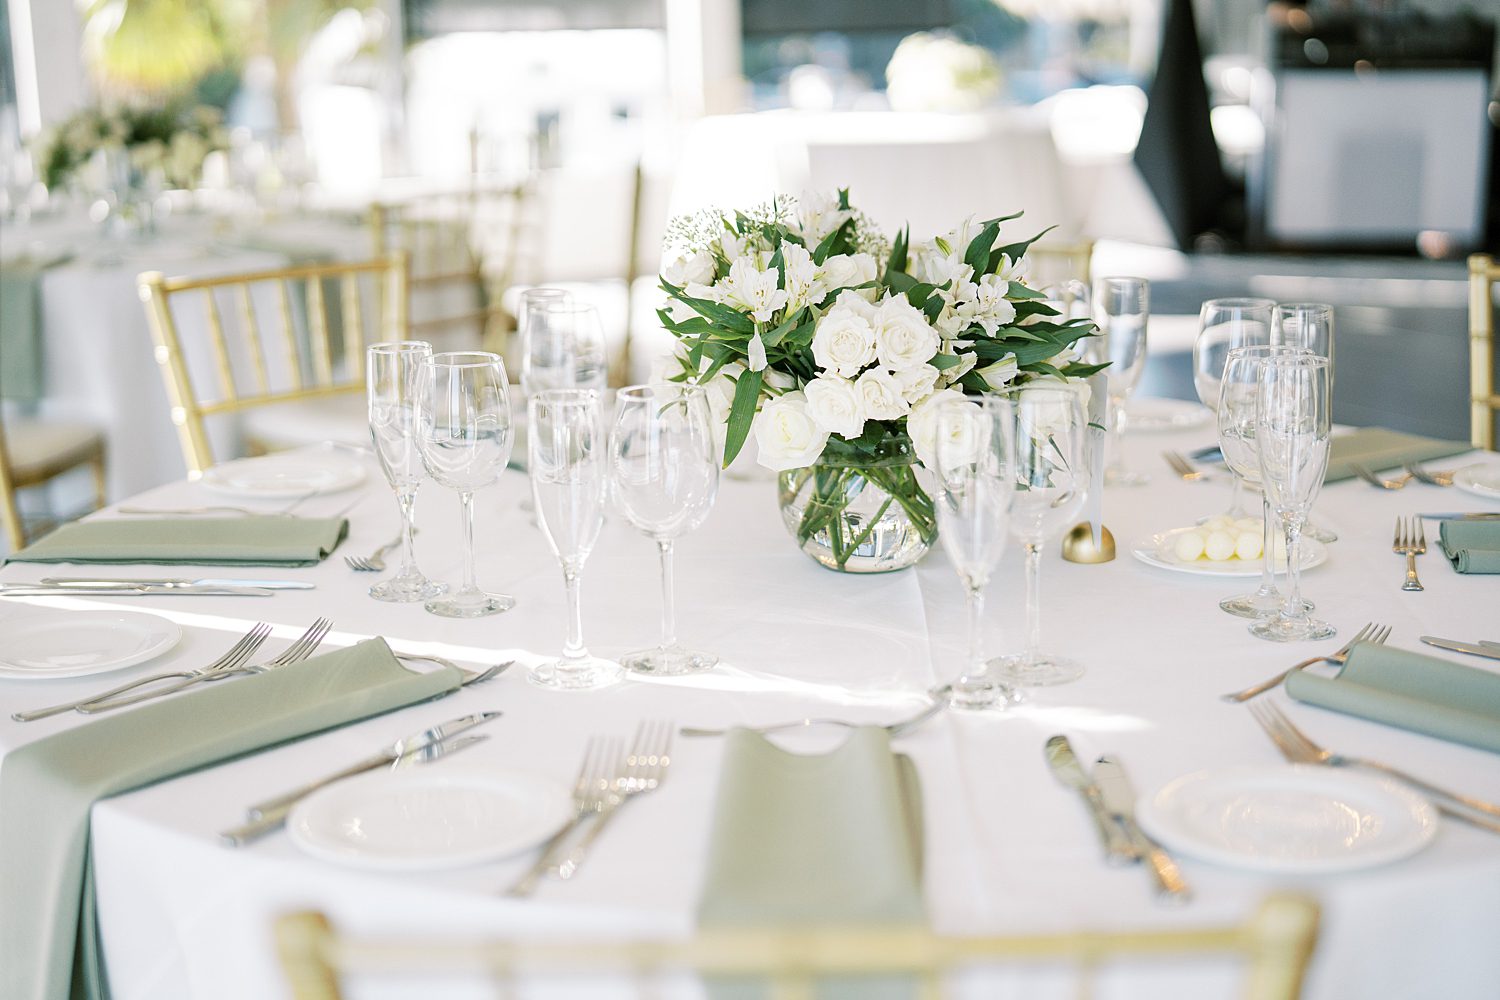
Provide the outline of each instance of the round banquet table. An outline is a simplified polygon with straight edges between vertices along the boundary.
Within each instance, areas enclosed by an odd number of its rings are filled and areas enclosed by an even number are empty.
[[[562,575],[525,508],[525,478],[513,471],[478,501],[481,584],[517,597],[515,611],[478,621],[452,621],[364,596],[373,575],[350,572],[340,556],[370,551],[396,531],[396,504],[372,466],[340,552],[316,568],[246,570],[236,575],[307,579],[316,589],[253,597],[119,598],[115,606],[167,615],[185,625],[185,640],[165,658],[108,676],[41,682],[0,680],[0,750],[85,722],[74,714],[18,725],[9,712],[84,695],[131,676],[208,661],[257,619],[275,623],[284,642],[321,614],[336,620],[330,646],[382,634],[398,649],[438,653],[473,667],[516,658],[517,666],[485,685],[102,801],[92,808],[92,840],[104,950],[116,1000],[261,1000],[286,995],[269,936],[275,914],[315,906],[353,933],[626,936],[690,932],[705,861],[722,740],[678,739],[669,780],[620,816],[572,882],[548,882],[528,901],[498,895],[530,862],[531,854],[446,873],[380,874],[336,866],[301,853],[282,832],[239,850],[222,845],[215,833],[240,821],[246,805],[333,770],[412,730],[480,708],[504,711],[464,766],[524,769],[569,785],[590,735],[628,736],[642,719],[708,726],[769,723],[819,714],[882,722],[902,718],[924,703],[923,691],[955,674],[964,646],[962,589],[940,550],[911,571],[864,577],[831,574],[794,549],[779,520],[772,482],[726,480],[708,523],[677,545],[678,616],[682,640],[720,653],[725,665],[690,679],[631,680],[598,693],[553,693],[527,684],[524,666],[560,648],[564,627]],[[1254,583],[1160,571],[1130,557],[1130,541],[1224,509],[1227,487],[1178,481],[1157,455],[1206,443],[1213,430],[1128,435],[1131,463],[1152,473],[1149,486],[1105,492],[1105,519],[1121,546],[1115,562],[1091,567],[1044,556],[1043,597],[1045,644],[1088,665],[1082,681],[1032,692],[1029,703],[1004,714],[943,713],[896,743],[914,759],[924,787],[926,906],[938,932],[974,933],[1196,926],[1240,920],[1270,891],[1291,888],[1318,898],[1324,921],[1306,995],[1313,998],[1398,997],[1493,998],[1500,970],[1500,837],[1447,820],[1425,851],[1387,867],[1330,876],[1268,876],[1180,858],[1196,900],[1177,910],[1155,905],[1144,869],[1107,867],[1082,804],[1047,771],[1042,744],[1053,733],[1068,733],[1083,760],[1117,752],[1144,795],[1188,771],[1281,761],[1246,709],[1218,699],[1337,642],[1281,646],[1258,641],[1215,603]],[[1456,575],[1435,547],[1419,562],[1426,592],[1402,593],[1403,562],[1389,550],[1393,518],[1423,510],[1489,510],[1500,505],[1465,493],[1417,485],[1387,493],[1353,481],[1326,488],[1316,518],[1340,534],[1325,564],[1305,574],[1305,592],[1345,638],[1371,619],[1393,626],[1392,643],[1490,670],[1499,665],[1418,645],[1417,636],[1494,637],[1500,578]],[[614,655],[655,642],[659,600],[654,545],[611,517],[586,567],[583,584],[585,633],[595,653]],[[1374,757],[1481,798],[1500,801],[1500,763],[1493,754],[1305,705],[1269,694],[1314,739],[1347,753]],[[1096,982],[1099,997],[1236,996],[1227,964],[1131,965]],[[418,500],[420,561],[430,576],[455,581],[459,564],[456,496],[427,484]],[[1016,647],[1023,633],[1020,553],[1008,552],[990,592],[985,621],[991,651]],[[109,605],[105,599],[56,597],[0,603],[0,620]],[[994,995],[1073,996],[1066,972],[1044,969]],[[183,482],[154,489],[132,502],[169,505],[213,502],[202,486]],[[0,581],[37,580],[57,567],[11,563]],[[348,493],[309,500],[299,513],[333,513],[352,500]],[[1500,456],[1479,454],[1441,464],[1500,463]],[[411,995],[370,983],[357,996]],[[106,567],[106,575],[138,575],[134,567]]]

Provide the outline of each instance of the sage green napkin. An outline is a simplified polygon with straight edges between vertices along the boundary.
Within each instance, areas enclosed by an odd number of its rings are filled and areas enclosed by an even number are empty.
[[[1296,700],[1456,742],[1500,753],[1500,672],[1485,670],[1383,645],[1363,644],[1356,646],[1337,675],[1331,678],[1304,671],[1294,672],[1284,681],[1288,694]]]
[[[42,268],[30,262],[0,265],[0,398],[21,403],[31,403],[40,399],[43,391],[43,347],[41,333],[40,283]]]
[[[81,520],[61,527],[10,557],[11,561],[54,563],[192,564],[234,566],[309,566],[324,560],[346,536],[349,522],[342,518],[319,519],[284,516],[251,516],[232,518],[118,518]]]
[[[1474,451],[1472,443],[1430,438],[1377,427],[1368,427],[1331,438],[1329,463],[1324,482],[1335,482],[1355,477],[1353,465],[1361,465],[1373,471],[1396,469],[1406,462],[1420,462]]]
[[[0,760],[0,995],[10,1000],[64,1000],[69,997],[108,997],[95,938],[88,850],[90,808],[96,800],[330,728],[420,702],[456,689],[462,678],[451,668],[417,675],[400,666],[383,639],[374,639],[300,663],[223,683],[91,721],[15,749]]]
[[[1452,563],[1455,570],[1462,574],[1500,574],[1500,521],[1443,521],[1439,530],[1439,542],[1444,553]]]

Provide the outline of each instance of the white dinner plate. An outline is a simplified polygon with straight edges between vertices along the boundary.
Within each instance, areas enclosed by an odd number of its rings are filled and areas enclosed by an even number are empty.
[[[1204,861],[1258,871],[1288,873],[1333,873],[1383,865],[1408,856],[1423,848],[1437,832],[1438,814],[1432,804],[1396,782],[1344,770],[1312,765],[1246,767],[1194,773],[1178,778],[1138,805],[1137,817],[1143,829],[1167,848]]]
[[[0,678],[53,679],[87,676],[138,664],[167,652],[179,642],[182,630],[174,623],[158,616],[136,612],[76,611],[0,624]]]
[[[1484,464],[1475,464],[1458,470],[1454,473],[1453,485],[1467,492],[1490,499],[1500,499],[1500,468]]]
[[[1188,561],[1178,558],[1174,550],[1175,538],[1184,532],[1196,529],[1184,527],[1136,540],[1131,547],[1132,556],[1146,564],[1171,571],[1201,575],[1225,577],[1252,577],[1260,575],[1262,563],[1260,558],[1247,561],[1238,558],[1220,561],[1215,561],[1204,558]],[[1304,534],[1301,540],[1300,568],[1304,571],[1322,564],[1327,558],[1327,549],[1324,544]],[[1284,571],[1284,559],[1277,559],[1277,572]]]
[[[1212,421],[1213,415],[1207,407],[1195,401],[1161,398],[1141,398],[1129,400],[1126,405],[1126,433],[1139,432],[1156,433],[1194,429],[1204,427]]]
[[[546,778],[522,772],[436,769],[429,765],[398,772],[383,772],[331,785],[301,801],[288,816],[287,829],[294,843],[311,855],[352,866],[387,871],[416,871],[463,867],[501,858],[541,843],[558,830],[571,814],[571,798],[567,790]]]
[[[237,460],[213,466],[204,473],[200,483],[213,492],[244,498],[291,499],[312,494],[334,493],[359,485],[365,478],[364,466],[354,457],[330,450],[320,452],[276,454]]]

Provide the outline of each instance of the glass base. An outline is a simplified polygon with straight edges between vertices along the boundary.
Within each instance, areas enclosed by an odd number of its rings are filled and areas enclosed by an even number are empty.
[[[1004,710],[1020,700],[1016,691],[988,675],[970,676],[965,675],[931,692],[933,699],[946,702],[949,707],[956,710],[978,711],[985,710]]]
[[[1263,620],[1249,626],[1250,633],[1256,637],[1270,641],[1281,642],[1328,639],[1336,635],[1336,629],[1328,623],[1306,617],[1289,619],[1279,616]]]
[[[1324,544],[1338,541],[1338,535],[1329,528],[1308,521],[1304,526],[1302,534]]]
[[[1150,481],[1150,477],[1147,473],[1123,471],[1116,469],[1106,469],[1104,478],[1105,486],[1137,487],[1147,485]]]
[[[1251,594],[1222,600],[1219,604],[1221,610],[1240,617],[1254,619],[1268,618],[1279,613],[1284,603],[1284,597],[1278,592],[1263,593],[1259,591]],[[1315,611],[1315,604],[1304,599],[1303,604],[1304,613]]]
[[[490,594],[475,590],[463,591],[445,599],[429,601],[424,607],[427,612],[443,617],[454,618],[476,618],[505,612],[515,607],[516,600],[508,595]]]
[[[713,654],[686,649],[678,645],[664,648],[659,647],[630,653],[620,659],[620,663],[627,671],[658,676],[676,676],[700,672],[713,668],[720,660]]]
[[[410,576],[398,576],[371,586],[368,593],[371,598],[382,601],[397,603],[408,603],[431,600],[447,592],[448,588],[446,584],[432,581],[418,573]]]
[[[988,672],[992,676],[1020,687],[1035,687],[1059,685],[1076,681],[1084,675],[1086,669],[1077,662],[1043,653],[1032,656],[1017,654],[994,659],[988,662]]]
[[[584,656],[575,660],[559,659],[542,663],[531,670],[529,676],[530,682],[544,688],[556,690],[593,690],[613,685],[624,678],[624,670],[620,663],[591,656]]]

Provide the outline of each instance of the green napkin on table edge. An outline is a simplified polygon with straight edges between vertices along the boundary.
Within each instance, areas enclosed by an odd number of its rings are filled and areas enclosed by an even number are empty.
[[[348,533],[348,521],[343,518],[306,518],[286,516],[250,516],[227,518],[111,518],[83,520],[64,525],[10,557],[10,561],[53,563],[191,564],[233,566],[310,566],[327,558]]]
[[[402,667],[381,638],[265,673],[237,679],[85,723],[14,749],[0,761],[0,995],[10,1000],[58,1000],[109,996],[94,930],[94,901],[88,849],[90,808],[96,800],[338,726],[441,696],[458,688],[462,679],[452,668],[417,674]]]
[[[1439,544],[1456,571],[1462,574],[1500,574],[1500,521],[1443,521],[1439,530]]]
[[[1352,465],[1362,465],[1373,471],[1395,469],[1407,462],[1418,463],[1473,451],[1475,447],[1471,443],[1430,438],[1377,427],[1365,427],[1347,434],[1337,435],[1331,439],[1329,463],[1324,482],[1337,482],[1355,477]]]
[[[1500,753],[1500,673],[1382,645],[1357,644],[1338,674],[1332,678],[1296,670],[1284,681],[1288,694],[1296,700],[1478,748]]]

